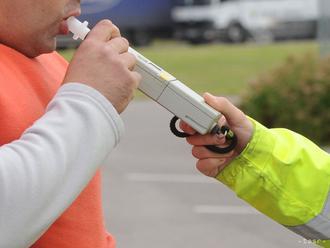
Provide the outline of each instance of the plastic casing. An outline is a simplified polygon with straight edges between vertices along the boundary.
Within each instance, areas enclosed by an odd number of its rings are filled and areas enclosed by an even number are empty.
[[[139,90],[160,104],[180,119],[188,124],[201,134],[209,133],[218,122],[221,114],[205,103],[204,99],[199,95],[177,79],[130,47],[129,52],[135,55],[137,59],[137,64],[134,70],[138,72],[142,75],[142,80],[139,86]]]

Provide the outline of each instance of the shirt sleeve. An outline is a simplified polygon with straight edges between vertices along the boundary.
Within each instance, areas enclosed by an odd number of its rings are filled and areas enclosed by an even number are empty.
[[[69,83],[61,87],[57,94],[48,106],[45,114],[28,129],[24,133],[19,140],[0,147],[0,247],[28,247],[36,241],[61,214],[66,210],[85,187],[108,155],[118,143],[124,131],[123,122],[113,106],[103,95],[94,89],[80,83]]]
[[[268,129],[252,119],[254,126],[254,134],[251,141],[239,157],[238,157],[217,176],[217,179],[222,182],[234,191],[238,196],[269,217],[308,239],[317,240],[326,240],[330,239],[330,207],[328,199],[330,180],[330,155],[306,138],[298,134],[286,129]]]

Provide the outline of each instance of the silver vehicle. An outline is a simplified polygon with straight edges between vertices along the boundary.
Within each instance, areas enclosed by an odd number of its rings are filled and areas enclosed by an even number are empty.
[[[188,40],[193,43],[198,43],[215,40],[219,37],[231,42],[245,42],[249,37],[256,38],[265,34],[275,39],[290,38],[303,38],[314,37],[316,34],[316,25],[319,13],[318,8],[318,0],[177,0],[176,6],[172,11],[172,17],[176,26],[176,36],[180,38]]]

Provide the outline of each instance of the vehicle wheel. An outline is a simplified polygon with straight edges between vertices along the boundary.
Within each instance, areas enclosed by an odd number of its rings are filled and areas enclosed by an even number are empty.
[[[232,23],[227,29],[227,38],[229,42],[236,43],[241,43],[246,41],[248,37],[247,31],[238,23]]]
[[[205,44],[210,43],[215,41],[215,37],[213,36],[207,35],[203,34],[205,35],[196,36],[198,37],[193,37],[193,38],[191,37],[188,39],[189,43],[194,45]]]
[[[133,45],[136,46],[149,46],[152,41],[152,37],[150,32],[149,31],[139,30],[135,30],[137,31],[133,31],[132,35],[132,39],[131,40]]]
[[[208,43],[211,42],[201,37],[197,38],[192,38],[188,40],[190,44],[195,45],[199,45]]]

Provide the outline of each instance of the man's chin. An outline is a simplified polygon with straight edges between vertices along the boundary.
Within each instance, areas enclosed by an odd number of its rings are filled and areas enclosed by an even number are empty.
[[[31,57],[35,57],[40,56],[40,55],[54,52],[56,49],[56,38],[52,38],[54,39],[49,40],[46,42],[45,42],[39,46],[36,46],[33,50],[29,55],[26,56]]]

